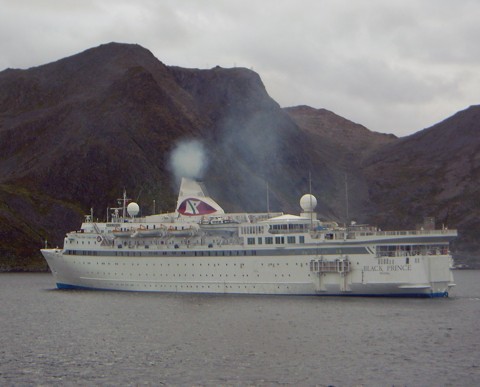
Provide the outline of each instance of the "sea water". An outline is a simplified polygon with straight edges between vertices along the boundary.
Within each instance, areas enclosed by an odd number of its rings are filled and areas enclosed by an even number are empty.
[[[300,296],[234,296],[56,290],[51,274],[0,274],[0,386],[32,385],[97,385],[108,386],[131,385],[196,385],[269,386],[282,385],[305,386],[480,386],[480,271],[455,271],[456,289],[445,299],[336,298]]]

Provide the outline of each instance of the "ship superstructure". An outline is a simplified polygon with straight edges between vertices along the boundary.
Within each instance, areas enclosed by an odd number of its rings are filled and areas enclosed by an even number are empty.
[[[304,195],[300,201],[302,212],[299,216],[280,213],[227,213],[211,198],[207,196],[198,181],[183,178],[175,212],[139,217],[139,206],[124,197],[122,208],[115,209],[109,222],[94,222],[91,215],[87,216],[80,229],[66,234],[63,249],[42,249],[58,288],[80,288],[114,290],[170,292],[270,294],[445,297],[454,285],[452,271],[453,264],[448,244],[457,234],[456,230],[427,228],[407,231],[382,231],[370,226],[353,224],[347,227],[340,227],[334,222],[321,222],[315,214],[316,198],[311,194]]]

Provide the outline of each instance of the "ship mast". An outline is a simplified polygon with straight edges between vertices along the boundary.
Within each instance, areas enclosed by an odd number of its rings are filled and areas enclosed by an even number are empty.
[[[310,201],[310,207],[312,210],[311,209],[310,219],[311,223],[310,226],[311,230],[313,226],[313,212],[312,195],[312,186],[311,175],[311,171],[309,171],[309,191],[310,197],[309,195]]]
[[[119,204],[122,204],[122,219],[125,219],[126,217],[126,211],[127,205],[126,207],[127,202],[131,200],[132,199],[127,198],[126,193],[126,189],[124,188],[123,194],[123,198],[117,200]]]
[[[348,189],[348,183],[347,174],[346,172],[344,176],[345,182],[345,192],[346,210],[346,224],[348,224],[349,218],[349,206]]]
[[[269,202],[269,184],[267,180],[266,184],[267,192],[266,191],[267,197],[266,196],[267,203],[266,203],[267,205],[267,211],[268,215],[270,213]]]
[[[126,191],[124,187],[123,197],[122,212],[122,216],[124,220],[126,216]]]

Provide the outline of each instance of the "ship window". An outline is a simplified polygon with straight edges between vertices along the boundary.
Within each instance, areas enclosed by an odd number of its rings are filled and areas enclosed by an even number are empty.
[[[292,244],[296,243],[295,242],[295,236],[288,236],[287,239],[287,243]]]
[[[409,264],[409,257],[406,257],[406,264]]]
[[[275,237],[275,243],[278,244],[282,244],[286,243],[284,241],[284,237]]]
[[[262,244],[262,238],[260,237],[258,237],[257,243],[260,244]]]
[[[256,238],[251,237],[247,238],[247,244],[252,245],[256,244],[255,243],[255,239]]]
[[[301,244],[305,243],[305,237],[303,236],[299,236],[299,243],[303,243]]]
[[[273,237],[265,237],[265,243],[268,244],[273,244]]]

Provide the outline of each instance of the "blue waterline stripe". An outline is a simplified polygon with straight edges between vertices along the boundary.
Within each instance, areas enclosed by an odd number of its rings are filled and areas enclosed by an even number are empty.
[[[311,294],[305,294],[302,296],[338,297],[365,297],[396,298],[439,298],[448,297],[448,292],[438,292],[436,293],[421,293],[399,294],[355,294],[350,293],[348,294],[319,294],[315,295]],[[73,285],[62,283],[57,283],[57,288],[63,290],[81,290],[104,291],[135,291],[140,292],[143,290],[116,290]],[[207,292],[185,292],[163,291],[146,291],[149,293],[170,293],[201,294],[225,294],[232,295],[236,294],[243,295],[256,295],[256,293],[229,293]],[[292,294],[280,294],[276,293],[274,294],[258,294],[261,295],[273,295],[292,296]],[[301,294],[294,294],[297,296],[301,296]]]

